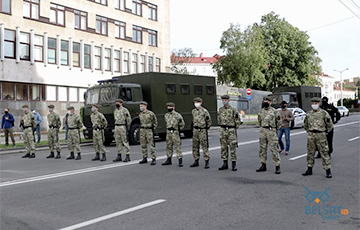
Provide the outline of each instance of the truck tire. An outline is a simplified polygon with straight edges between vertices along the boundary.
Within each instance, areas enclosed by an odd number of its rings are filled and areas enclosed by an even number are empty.
[[[138,124],[133,124],[133,126],[132,124],[130,128],[129,139],[129,143],[132,145],[139,145],[140,143],[140,125]]]

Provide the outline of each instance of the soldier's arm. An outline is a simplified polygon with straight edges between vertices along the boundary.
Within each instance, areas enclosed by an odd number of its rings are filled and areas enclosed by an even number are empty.
[[[261,120],[260,111],[258,115],[258,121],[260,127],[261,125]],[[249,116],[250,116],[250,115],[249,114]]]
[[[234,108],[234,113],[235,113],[234,117],[236,129],[238,129],[240,126],[241,120],[240,119],[239,112],[235,109]]]
[[[56,116],[56,121],[57,127],[59,127],[60,129],[61,125],[61,121],[59,115]]]
[[[217,119],[219,126],[221,123],[220,111],[220,109],[217,114]]]
[[[208,128],[210,128],[210,127],[212,123],[211,117],[209,112],[206,110],[206,120]]]
[[[275,119],[277,120],[276,124],[276,128],[277,130],[281,128],[282,122],[282,120],[279,112],[276,110],[276,111],[275,115],[276,113]]]
[[[80,118],[78,115],[77,122],[78,128],[81,129],[82,125],[82,123]]]
[[[309,129],[308,118],[308,113],[307,116],[305,118],[303,128],[304,126],[305,131],[307,131],[308,133]]]
[[[330,116],[327,112],[323,113],[325,114],[325,123],[327,130],[327,132],[329,132],[333,129],[333,125],[332,120]]]
[[[131,124],[131,117],[129,111],[126,111],[125,116],[126,116],[125,120],[126,119],[127,128],[129,129]]]
[[[179,114],[179,120],[180,124],[179,122],[180,128],[181,129],[183,129],[185,127],[185,123],[183,118],[181,114]]]
[[[152,112],[153,120],[153,125],[154,129],[156,129],[158,125],[158,122],[155,114],[153,113]]]
[[[104,127],[103,126],[104,130],[108,125],[108,122],[104,115],[102,113],[102,119],[103,125]]]

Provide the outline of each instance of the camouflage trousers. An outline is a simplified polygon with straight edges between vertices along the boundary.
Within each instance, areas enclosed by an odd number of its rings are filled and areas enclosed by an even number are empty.
[[[220,133],[221,154],[222,161],[223,160],[228,160],[228,146],[230,149],[230,160],[232,161],[236,161],[237,159],[236,151],[237,143],[237,137],[236,132],[238,131],[234,128],[227,129],[223,128],[221,128]]]
[[[70,152],[74,152],[74,148],[76,149],[77,153],[79,153],[81,152],[80,145],[80,141],[79,130],[77,129],[69,129],[68,132],[68,136],[67,141],[68,149]]]
[[[307,151],[308,149],[307,158],[307,166],[309,167],[313,167],[315,162],[314,158],[316,149],[318,149],[319,153],[321,154],[323,169],[326,170],[331,168],[331,158],[330,158],[328,153],[329,149],[325,132],[320,133],[316,133],[308,132],[307,143]]]
[[[35,153],[35,148],[33,132],[31,127],[27,128],[25,128],[23,132],[24,138],[24,144],[26,151],[26,153]]]
[[[48,132],[48,142],[51,153],[52,151],[53,153],[56,148],[57,152],[60,152],[61,150],[59,142],[58,133],[58,129],[56,128],[52,129],[49,129]]]
[[[115,134],[114,132],[115,138],[117,149],[117,153],[120,154],[122,153],[123,146],[125,149],[125,153],[128,155],[130,152],[130,148],[127,136],[127,129],[125,125],[121,125],[123,126],[115,126]]]
[[[260,128],[260,133],[259,142],[260,148],[259,155],[261,163],[266,164],[267,164],[267,146],[269,145],[270,150],[272,155],[272,159],[275,166],[280,166],[280,161],[281,161],[279,152],[278,151],[278,139],[276,129],[268,130],[270,129],[264,128]]]
[[[193,156],[195,160],[198,160],[200,156],[200,152],[199,154],[200,148],[200,144],[201,144],[203,151],[203,156],[205,161],[210,159],[209,151],[208,149],[207,130],[205,129],[201,129],[200,131],[196,129],[193,129],[193,147],[192,152],[193,150]]]
[[[153,131],[150,129],[140,129],[140,141],[142,149],[142,152],[143,158],[147,158],[148,154],[147,153],[147,147],[148,143],[150,145],[151,157],[152,159],[156,159],[156,151],[155,147]]]
[[[181,147],[181,142],[179,134],[180,133],[176,130],[172,131],[168,130],[166,136],[166,150],[167,156],[168,158],[172,157],[173,153],[173,147],[175,147],[177,158],[180,159],[182,158]]]
[[[106,150],[104,144],[104,130],[100,130],[98,131],[94,129],[93,130],[93,145],[96,153],[106,153]]]

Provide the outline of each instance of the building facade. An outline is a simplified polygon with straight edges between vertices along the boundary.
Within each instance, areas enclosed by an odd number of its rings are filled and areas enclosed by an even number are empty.
[[[78,109],[83,105],[83,94],[89,86],[96,84],[98,80],[107,79],[116,76],[145,72],[170,72],[169,0],[71,0],[66,1],[58,0],[0,0],[0,108],[8,107],[17,118],[21,115],[21,106],[28,103],[32,109],[37,109],[43,117],[47,114],[47,104],[56,104],[56,110],[63,116],[66,112],[66,107],[71,105]],[[44,122],[43,128],[48,125]]]
[[[189,57],[185,62],[180,65],[177,66],[179,67],[186,68],[187,72],[194,75],[210,76],[217,77],[217,73],[213,70],[212,65],[212,64],[216,62],[217,60],[218,55],[214,55],[213,57],[204,57],[202,53],[197,57]],[[171,58],[172,65],[176,65],[176,60],[179,59],[185,59],[180,57],[175,57],[174,53]]]
[[[324,96],[328,97],[330,105],[332,103],[336,104],[336,101],[334,93],[334,88],[335,78],[326,74],[323,74],[319,76],[319,78],[322,84],[321,87],[321,93],[323,98]]]

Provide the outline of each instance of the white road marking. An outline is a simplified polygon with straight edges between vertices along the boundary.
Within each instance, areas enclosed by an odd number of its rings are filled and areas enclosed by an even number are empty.
[[[157,200],[143,204],[130,208],[117,212],[107,215],[97,218],[87,221],[74,225],[64,228],[58,229],[61,230],[73,230],[81,228],[87,226],[106,220],[116,217],[132,212],[145,208],[167,201],[163,199],[159,199]]]
[[[307,156],[307,154],[302,154],[304,155],[300,155],[292,158],[289,158],[290,161],[294,160]]]
[[[359,136],[352,138],[348,140],[350,142],[360,138]]]

